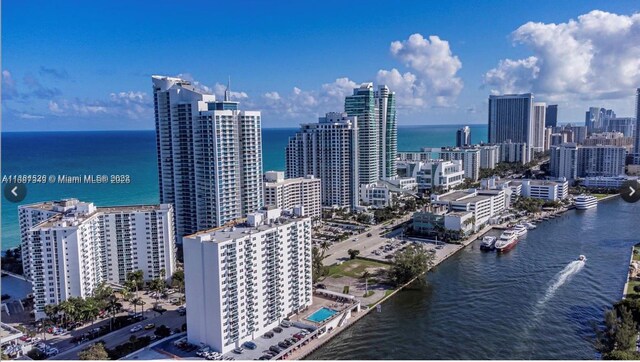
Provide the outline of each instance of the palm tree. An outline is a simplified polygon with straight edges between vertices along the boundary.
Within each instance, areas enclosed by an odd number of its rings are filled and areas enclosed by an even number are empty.
[[[65,324],[74,323],[76,322],[76,318],[75,318],[77,313],[76,304],[73,300],[65,300],[59,304],[59,310],[64,313],[64,322]]]
[[[367,295],[368,291],[368,277],[369,279],[371,275],[368,270],[365,270],[363,273],[362,277],[365,281],[365,296]]]
[[[134,307],[134,314],[137,314],[137,306],[142,304],[143,301],[141,297],[135,297],[131,299],[130,302]]]
[[[322,258],[324,258],[325,254],[325,252],[329,249],[330,245],[328,241],[324,240],[323,242],[322,240],[320,247],[322,251]]]
[[[80,313],[82,317],[83,320],[91,320],[91,325],[92,327],[95,321],[95,320],[100,313],[100,309],[97,302],[94,299],[91,298],[87,299],[85,304],[83,308],[81,309]]]
[[[44,312],[45,314],[49,320],[54,320],[58,319],[59,315],[60,309],[59,305],[53,304],[49,304],[44,306]]]
[[[105,310],[106,309],[110,315],[110,331],[113,330],[113,319],[117,313],[121,311],[122,309],[122,305],[119,301],[117,297],[113,295],[109,297],[106,306]]]
[[[165,283],[163,279],[157,278],[152,280],[149,286],[150,290],[156,293],[155,296],[156,301],[155,303],[156,307],[157,307],[160,294],[164,292],[165,287]]]

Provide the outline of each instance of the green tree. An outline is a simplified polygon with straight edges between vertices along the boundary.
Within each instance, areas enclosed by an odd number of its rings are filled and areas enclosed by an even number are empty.
[[[79,360],[108,360],[109,358],[108,354],[104,347],[103,343],[96,343],[88,348],[78,353]]]
[[[156,293],[155,296],[155,304],[157,307],[159,299],[159,298],[162,293],[164,293],[166,286],[166,284],[164,280],[159,278],[156,278],[151,281],[149,285],[149,290],[150,290]]]
[[[314,283],[322,276],[324,275],[324,264],[323,266],[324,253],[320,252],[319,248],[314,246],[312,249],[312,279]]]
[[[356,258],[360,253],[360,251],[356,249],[349,249],[348,252],[349,255],[352,260]]]
[[[615,341],[616,349],[623,351],[635,350],[637,336],[638,334],[637,325],[630,310],[622,305],[618,314],[618,323],[615,335]]]
[[[97,286],[93,293],[94,298],[98,301],[106,301],[109,297],[113,295],[114,291],[113,290],[110,286],[105,283],[101,283],[101,284]]]
[[[113,320],[116,314],[120,312],[121,311],[123,306],[119,301],[119,300],[115,295],[111,295],[107,300],[106,307],[105,305],[105,310],[109,313],[110,317],[110,331],[113,330]]]
[[[100,309],[97,301],[92,298],[88,298],[85,304],[80,312],[81,318],[86,321],[91,321],[92,327],[95,321],[100,312]]]
[[[144,273],[141,269],[136,271],[130,272],[127,275],[126,280],[134,287],[136,293],[136,295],[139,290],[143,288],[144,280]]]
[[[184,293],[185,282],[184,271],[185,270],[176,270],[172,276],[171,281],[171,285],[182,293]]]
[[[170,335],[171,331],[167,326],[163,325],[157,327],[154,333],[157,336],[161,338],[166,337]]]
[[[395,253],[392,265],[389,271],[389,276],[392,282],[396,285],[402,285],[408,282],[412,279],[426,272],[433,264],[433,256],[420,247],[412,245]]]

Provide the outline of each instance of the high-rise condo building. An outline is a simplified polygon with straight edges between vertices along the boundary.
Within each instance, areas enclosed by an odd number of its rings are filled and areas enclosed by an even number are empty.
[[[189,342],[198,345],[204,344],[224,353],[241,346],[243,342],[255,339],[275,327],[285,318],[312,304],[311,219],[295,213],[286,215],[277,208],[248,215],[247,221],[238,224],[199,232],[184,238],[185,286],[188,303],[187,321]]]
[[[364,83],[358,88],[354,89],[353,94],[345,98],[345,111],[348,116],[354,116],[358,118],[359,170],[359,184],[370,184],[382,178],[396,177],[395,163],[397,155],[397,131],[396,98],[395,93],[390,91],[388,87],[384,85],[379,86],[378,90],[374,90],[373,83]]]
[[[296,135],[290,138],[286,150],[286,178],[293,178],[305,177],[309,175],[313,175],[321,180],[322,205],[355,208],[358,204],[359,169],[358,165],[359,117],[349,116],[345,113],[327,113],[325,117],[320,117],[318,123],[302,124]]]
[[[313,175],[302,177],[289,179],[285,179],[283,171],[266,171],[264,177],[265,181],[264,184],[265,206],[279,208],[285,210],[293,210],[294,207],[303,206],[303,215],[317,219],[321,218],[322,199],[321,196],[321,180]]]
[[[557,119],[558,105],[548,105],[546,109],[545,126],[546,127],[556,127],[557,125]]]
[[[533,123],[532,127],[533,131],[533,142],[531,146],[534,152],[544,152],[544,134],[546,114],[546,103],[539,102],[535,102],[534,104]]]
[[[364,83],[358,88],[354,89],[353,94],[345,98],[345,111],[348,116],[353,117],[357,117],[358,137],[358,168],[359,184],[369,184],[377,181],[380,177],[380,170],[379,165],[381,157],[380,136],[379,124],[373,83]]]
[[[566,143],[551,148],[551,154],[550,169],[552,176],[559,177],[564,177],[570,180],[574,180],[580,177],[611,177],[623,175],[625,171],[625,167],[626,151],[624,147],[618,146],[605,146],[601,145],[591,146],[580,146],[573,143]]]
[[[97,286],[104,282],[124,284],[128,272],[142,270],[145,279],[169,278],[175,270],[175,244],[173,207],[169,204],[104,207],[95,207],[93,203],[80,202],[76,198],[19,206],[20,225],[23,232],[23,255],[30,255],[25,264],[29,272],[24,275],[32,281],[35,304],[36,318],[43,318],[46,304],[57,304],[72,297],[90,297]]]
[[[629,137],[631,138],[635,137],[635,133],[636,119],[632,117],[615,117],[617,118],[612,118],[608,120],[608,126],[606,131],[611,132],[619,132],[623,133],[625,137]]]
[[[176,232],[179,237],[201,230],[222,225],[262,208],[263,196],[261,122],[260,111],[240,111],[237,102],[230,101],[228,88],[223,101],[216,101],[215,96],[205,93],[183,79],[161,76],[152,76],[153,85],[158,158],[160,199],[162,203],[173,203],[175,208]]]
[[[397,176],[395,161],[397,157],[397,128],[396,105],[396,96],[394,92],[390,92],[389,88],[385,85],[381,85],[374,94],[378,123],[380,148],[379,165],[379,178],[388,178]]]
[[[489,128],[489,143],[498,143],[510,141],[517,143],[526,143],[533,146],[534,138],[533,115],[533,96],[530,92],[526,94],[500,95],[491,95],[489,98],[488,124]]]
[[[578,169],[578,146],[574,143],[563,143],[562,145],[550,147],[550,172],[552,176],[565,179],[571,182],[578,178],[579,174]]]
[[[469,127],[468,126],[464,126],[456,131],[456,147],[460,147],[469,146],[471,145],[471,131]]]

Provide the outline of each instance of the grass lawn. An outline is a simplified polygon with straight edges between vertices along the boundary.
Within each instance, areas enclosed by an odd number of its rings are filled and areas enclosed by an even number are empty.
[[[389,269],[389,265],[382,263],[367,260],[359,259],[353,259],[344,262],[339,265],[336,264],[329,266],[329,271],[328,276],[335,278],[341,276],[346,276],[354,278],[360,278],[363,274],[366,269],[370,269],[368,270],[373,273],[373,269],[382,268]]]
[[[640,281],[630,281],[627,288],[626,294],[628,295],[639,294],[634,291],[634,286],[639,285],[640,285]]]
[[[634,249],[633,256],[633,260],[640,261],[640,247],[639,245],[635,245],[633,251]]]
[[[591,195],[597,198],[597,199],[601,199],[605,197],[610,196],[609,194],[593,194]]]

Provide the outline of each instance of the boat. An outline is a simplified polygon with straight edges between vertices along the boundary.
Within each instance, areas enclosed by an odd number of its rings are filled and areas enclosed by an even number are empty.
[[[575,205],[576,209],[580,210],[584,210],[596,207],[598,202],[596,197],[582,194],[582,195],[577,196],[574,201],[575,201]]]
[[[497,252],[505,252],[511,250],[518,242],[518,235],[516,231],[512,229],[510,229],[503,232],[500,237],[496,242],[494,246]]]
[[[497,238],[492,236],[484,236],[481,243],[480,248],[482,250],[493,250],[495,247],[495,245]]]
[[[585,255],[580,255],[577,260],[580,261],[586,262],[587,260]]]
[[[524,236],[528,231],[527,227],[525,225],[521,224],[517,224],[512,228],[516,233],[518,237]]]
[[[531,230],[536,228],[537,227],[534,223],[530,222],[528,222],[524,224],[528,230]]]

